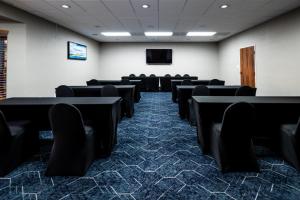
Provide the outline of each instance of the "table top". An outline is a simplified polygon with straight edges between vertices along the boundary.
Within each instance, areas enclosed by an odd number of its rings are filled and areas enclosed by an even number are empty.
[[[242,102],[266,104],[300,104],[300,97],[298,96],[255,96],[257,97],[251,96],[202,96],[193,96],[192,98],[198,103],[211,103],[215,104],[220,103],[233,103]]]
[[[97,85],[93,86],[69,86],[70,88],[75,89],[85,89],[83,88],[90,89],[100,89],[104,87],[106,85]],[[134,85],[113,85],[118,89],[133,89],[137,86]]]
[[[118,97],[16,97],[14,98],[10,98],[0,101],[0,106],[7,105],[52,105],[60,103],[64,103],[76,105],[100,105],[98,104],[105,105],[110,105],[114,104],[120,100],[122,98]]]
[[[207,85],[208,89],[237,89],[241,87],[242,86],[236,86],[230,85],[232,86],[227,85],[229,86],[217,85],[208,85],[208,87]],[[177,89],[193,89],[198,86],[194,85],[177,85],[177,87],[176,85]]]
[[[183,80],[187,80],[183,78],[181,79],[172,79],[171,82],[177,82],[175,83],[179,82],[182,82]],[[190,80],[193,82],[208,82],[211,80]]]
[[[97,80],[97,82],[103,82],[107,83],[112,82],[117,82],[121,83],[121,80]],[[128,80],[131,82],[141,82],[141,80]]]

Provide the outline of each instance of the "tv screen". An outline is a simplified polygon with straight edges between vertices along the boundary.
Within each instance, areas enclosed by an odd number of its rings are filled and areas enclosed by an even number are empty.
[[[87,58],[87,47],[84,45],[72,42],[68,42],[68,59],[81,60],[86,60]]]
[[[149,64],[172,64],[172,49],[146,49],[146,63]]]

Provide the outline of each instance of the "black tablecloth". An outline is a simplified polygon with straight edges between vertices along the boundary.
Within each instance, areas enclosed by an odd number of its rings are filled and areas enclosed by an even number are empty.
[[[275,141],[275,145],[279,138],[277,137],[279,134],[280,125],[284,123],[296,123],[299,118],[300,114],[300,97],[235,97],[237,96],[229,97],[223,96],[218,97],[204,96],[194,96],[193,99],[196,115],[198,137],[203,134],[205,143],[204,147],[204,151],[209,152],[210,150],[210,141],[211,127],[212,123],[218,123],[222,122],[222,118],[225,110],[230,104],[240,102],[247,102],[253,104],[255,108],[256,116],[257,120],[256,128],[257,131],[252,136],[261,137],[272,138],[273,141]]]
[[[135,86],[133,85],[118,85],[114,86],[118,89],[118,92],[120,96],[125,102],[124,105],[126,106],[122,109],[125,113],[124,114],[128,117],[132,117],[134,113],[134,94]],[[74,92],[76,97],[101,97],[101,89],[104,87],[102,86],[69,86]]]
[[[179,85],[181,86],[177,86],[178,100],[179,113],[181,118],[186,118],[189,114],[188,98],[189,99],[190,99],[192,95],[192,90],[197,86],[183,86]],[[241,86],[207,86],[210,92],[210,96],[234,96],[236,92],[236,90]]]
[[[160,77],[160,79],[161,91],[164,91],[168,92],[172,91],[172,80],[182,80],[180,81],[188,79],[189,80],[197,80],[198,78],[197,76],[183,77],[176,77],[172,76],[174,77]]]
[[[177,85],[181,85],[181,84],[183,80],[184,79],[179,79],[177,80],[171,80],[172,97],[173,102],[176,102],[177,100]],[[211,80],[192,80],[193,85],[208,85],[210,81]]]
[[[122,79],[137,80],[141,80],[140,88],[142,92],[152,92],[159,91],[159,77],[143,77],[145,78],[139,77],[135,77],[123,76]]]
[[[121,85],[121,80],[98,80],[94,81],[90,80],[91,81],[87,81],[87,86],[91,86],[106,85]],[[142,82],[141,80],[128,80],[130,81],[130,85],[136,85],[134,94],[135,102],[139,102],[139,101],[141,97],[140,91],[141,91],[140,86]]]
[[[0,109],[4,114],[8,120],[30,120],[40,130],[50,130],[50,125],[48,115],[49,108],[54,105],[60,103],[64,103],[71,104],[77,107],[80,111],[84,120],[89,121],[89,125],[93,126],[95,130],[95,151],[97,156],[109,156],[116,142],[113,138],[116,138],[117,134],[117,109],[121,99],[118,97],[100,97],[102,98],[72,97],[48,97],[46,98],[11,98],[1,101],[0,102]]]

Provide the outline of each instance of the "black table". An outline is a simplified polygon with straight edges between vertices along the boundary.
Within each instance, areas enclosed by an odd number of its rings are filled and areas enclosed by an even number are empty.
[[[116,85],[115,87],[118,89],[118,93],[125,103],[124,104],[125,107],[122,109],[125,113],[124,114],[128,117],[132,117],[134,113],[134,94],[135,86],[133,85]],[[74,92],[75,96],[78,97],[101,97],[101,91],[103,87],[104,86],[69,86]]]
[[[169,92],[172,91],[172,87],[171,82],[173,80],[187,80],[185,79],[192,80],[198,80],[198,77],[197,76],[183,77],[177,77],[171,76],[173,77],[167,77],[161,76],[160,79],[161,91]]]
[[[178,85],[177,88],[178,100],[179,114],[182,119],[183,119],[189,116],[189,112],[188,99],[190,99],[192,97],[192,93],[193,89],[197,86],[189,85],[191,86],[184,86]],[[209,90],[210,94],[210,96],[234,96],[236,92],[236,90],[241,86],[207,86]]]
[[[122,85],[121,80],[89,80],[91,81],[86,81],[87,85],[87,86],[91,86],[108,85]],[[137,80],[128,80],[130,81],[130,85],[135,85],[135,95],[134,93],[135,102],[139,102],[139,101],[141,97],[140,90],[141,92],[140,86],[142,81],[139,79]]]
[[[159,77],[134,77],[124,76],[120,78],[123,78],[121,79],[136,80],[141,80],[140,88],[142,92],[152,92],[159,91]]]
[[[0,102],[0,109],[4,114],[8,120],[30,120],[40,130],[50,130],[50,125],[48,115],[49,108],[54,105],[60,103],[64,103],[71,104],[77,107],[80,111],[84,120],[89,122],[89,123],[95,130],[95,151],[97,156],[109,156],[116,142],[117,132],[117,111],[121,98],[117,97],[103,97],[99,98],[81,97],[43,97],[41,98],[9,98]]]
[[[183,80],[184,79],[179,79],[177,80],[171,80],[172,97],[173,102],[176,102],[177,100],[177,85],[181,85],[181,84]],[[195,85],[208,85],[210,81],[211,80],[191,80],[194,86]],[[224,83],[225,85],[225,82]]]
[[[300,97],[252,97],[246,96],[240,97],[234,96],[230,97],[226,96],[212,97],[214,96],[192,96],[196,115],[198,139],[202,134],[204,143],[202,147],[205,153],[210,152],[210,142],[211,128],[213,123],[221,123],[224,112],[228,106],[233,103],[242,102],[247,102],[253,104],[256,112],[257,130],[253,135],[255,137],[272,138],[273,143],[275,140],[275,145],[279,138],[279,133],[280,125],[284,123],[296,123],[299,118],[300,114]]]

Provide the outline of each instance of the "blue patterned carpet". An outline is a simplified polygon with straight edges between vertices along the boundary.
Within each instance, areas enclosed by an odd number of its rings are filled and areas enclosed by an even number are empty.
[[[135,114],[133,118],[123,120],[118,127],[118,144],[110,158],[94,161],[85,177],[56,177],[50,178],[44,176],[48,154],[38,155],[18,168],[6,177],[0,179],[0,199],[62,199],[66,200],[77,199],[127,199],[152,200],[161,199],[207,199],[211,200],[240,199],[252,200],[259,199],[300,199],[300,173],[278,158],[270,156],[260,159],[261,173],[234,173],[224,174],[220,173],[213,159],[202,154],[196,139],[196,129],[178,117],[177,112],[177,104],[172,103],[170,93],[143,93],[141,102],[135,105]]]

